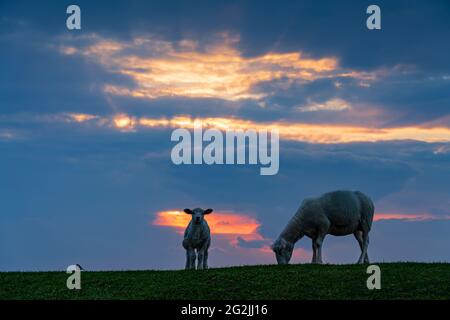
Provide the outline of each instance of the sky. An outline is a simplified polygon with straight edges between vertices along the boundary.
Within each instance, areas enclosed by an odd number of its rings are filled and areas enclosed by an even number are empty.
[[[212,232],[209,267],[277,263],[270,246],[304,199],[335,190],[359,190],[370,196],[376,206],[368,253],[372,261],[450,261],[450,3],[446,1],[375,1],[381,9],[381,30],[366,29],[368,1],[166,1],[0,1],[0,271],[39,270],[65,270],[68,265],[78,263],[88,270],[183,269],[185,254],[180,242],[190,217],[182,212],[184,208],[214,208],[214,212],[206,217]],[[280,166],[277,175],[261,176],[256,165],[173,165],[171,133],[178,128],[192,129],[193,122],[201,120],[209,129],[278,129],[280,133]],[[339,237],[327,236],[322,249],[325,263],[354,263],[359,256],[359,247],[353,236]],[[307,263],[312,259],[311,241],[305,237],[297,243],[291,263]],[[66,7],[76,3],[81,9],[81,30],[66,29]]]

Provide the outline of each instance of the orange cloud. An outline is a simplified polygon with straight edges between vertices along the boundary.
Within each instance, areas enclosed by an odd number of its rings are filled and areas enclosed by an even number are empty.
[[[260,240],[265,239],[259,234],[258,230],[260,223],[254,218],[246,215],[226,212],[214,212],[206,217],[206,218],[212,234],[221,235],[225,235],[240,236],[246,240]],[[162,226],[174,228],[179,232],[183,232],[186,227],[191,220],[191,216],[181,211],[171,210],[158,212],[152,224],[158,226]]]
[[[131,77],[135,82],[137,86],[129,87],[107,84],[104,88],[105,92],[117,95],[121,95],[152,99],[167,96],[178,96],[196,98],[216,98],[233,101],[244,99],[261,99],[269,93],[254,90],[256,85],[263,82],[283,79],[284,82],[297,81],[310,81],[321,78],[346,77],[356,78],[366,82],[377,79],[378,73],[362,72],[340,69],[336,57],[308,58],[301,52],[293,52],[283,53],[271,52],[253,57],[245,57],[236,47],[240,37],[233,37],[227,34],[221,34],[217,42],[200,48],[195,41],[185,39],[176,43],[152,38],[136,38],[132,41],[122,42],[104,39],[97,36],[93,37],[95,43],[87,47],[79,49],[67,46],[61,46],[60,53],[67,55],[81,55],[100,64],[110,71]]]
[[[114,115],[113,121],[114,127],[115,127],[120,130],[127,131],[131,131],[135,128],[136,122],[134,118],[129,116],[125,114],[119,114],[115,116]]]
[[[412,214],[392,213],[377,213],[374,217],[374,221],[387,220],[403,220],[414,221],[435,220],[446,220],[450,219],[450,216],[439,216],[426,213],[418,214]]]
[[[79,122],[83,122],[98,118],[97,116],[88,114],[76,113],[68,113],[67,116],[68,117],[70,121]]]

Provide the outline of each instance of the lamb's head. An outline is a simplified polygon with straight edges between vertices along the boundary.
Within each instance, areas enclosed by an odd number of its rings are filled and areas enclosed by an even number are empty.
[[[281,237],[280,237],[272,244],[271,248],[275,253],[278,265],[279,264],[288,264],[291,258],[294,247],[294,244],[288,241]]]
[[[192,210],[188,209],[184,209],[184,212],[191,215],[192,217],[192,223],[196,224],[200,224],[202,223],[204,219],[204,215],[210,214],[213,210],[214,209],[208,209],[204,210],[200,208],[196,208]]]

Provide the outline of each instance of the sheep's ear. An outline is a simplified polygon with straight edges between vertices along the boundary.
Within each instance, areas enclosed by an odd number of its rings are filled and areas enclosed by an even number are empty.
[[[281,246],[279,241],[275,241],[270,247],[271,248],[273,252],[277,253],[281,248]]]
[[[192,214],[192,211],[190,209],[186,208],[185,210],[184,208],[184,212],[187,214]]]
[[[203,213],[204,215],[209,214],[213,212],[213,209],[206,209]]]

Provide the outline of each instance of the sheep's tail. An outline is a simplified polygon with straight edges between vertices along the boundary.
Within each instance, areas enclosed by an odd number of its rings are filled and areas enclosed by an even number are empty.
[[[362,223],[367,229],[369,232],[371,229],[372,223],[374,215],[374,205],[372,201],[368,196],[361,192],[357,191],[355,193],[359,199],[360,200],[362,213],[361,215],[362,219]]]

